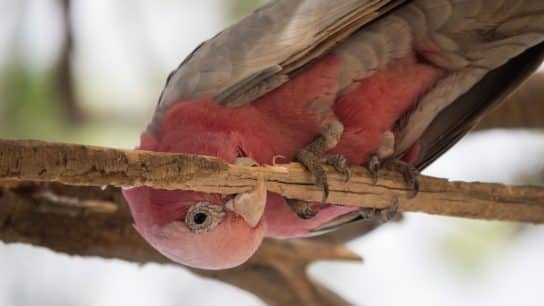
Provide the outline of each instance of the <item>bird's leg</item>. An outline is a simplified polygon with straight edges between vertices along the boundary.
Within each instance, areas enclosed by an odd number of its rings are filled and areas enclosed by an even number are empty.
[[[370,158],[366,164],[366,167],[369,172],[370,175],[374,182],[374,184],[377,184],[378,180],[378,173],[381,168],[381,161],[377,154],[373,154]]]
[[[378,149],[375,154],[372,155],[366,165],[367,168],[371,176],[374,180],[374,183],[377,183],[379,170],[382,168],[382,161],[390,157],[394,154],[395,148],[395,137],[394,133],[390,131],[386,131],[383,136],[383,141],[382,145]]]
[[[345,157],[339,154],[333,154],[335,155],[330,155],[326,157],[326,163],[334,167],[336,171],[344,175],[345,176],[345,180],[347,183],[350,179],[352,174],[351,169],[347,160]]]
[[[326,173],[321,164],[322,159],[324,156],[326,163],[332,166],[340,173],[344,174],[347,182],[351,176],[351,170],[346,159],[340,155],[335,155],[325,156],[325,153],[337,145],[343,132],[343,126],[340,121],[334,120],[324,129],[323,133],[310,144],[296,154],[295,159],[306,167],[316,178],[316,185],[323,189],[323,197],[321,203],[325,203],[329,193],[329,188]],[[285,199],[290,208],[302,219],[310,219],[317,215],[318,209],[311,208],[311,202],[289,199]]]
[[[411,191],[409,197],[412,198],[416,196],[419,189],[419,184],[417,178],[419,174],[417,170],[411,165],[401,160],[392,157],[395,151],[395,135],[390,131],[385,131],[383,138],[383,144],[369,160],[366,166],[371,176],[377,184],[379,170],[386,169],[398,172],[402,174],[405,182]],[[398,198],[394,198],[391,207],[388,209],[361,209],[360,211],[363,218],[374,221],[385,222],[395,218],[398,213]]]
[[[359,209],[359,213],[363,220],[373,222],[380,223],[385,223],[392,220],[396,219],[399,215],[398,211],[399,201],[398,197],[394,197],[389,208],[382,209],[370,208],[363,208]]]
[[[419,191],[419,183],[418,179],[419,173],[415,167],[401,160],[397,159],[389,159],[383,162],[382,169],[386,169],[394,171],[401,173],[406,184],[410,190],[409,198],[414,198]]]
[[[284,198],[289,206],[297,215],[299,217],[303,219],[310,219],[316,216],[319,211],[311,207],[311,202],[293,199]],[[341,155],[331,155],[326,158],[326,163],[332,166],[340,173],[345,175],[347,182],[351,177],[351,170],[345,157]]]
[[[417,178],[419,174],[415,167],[401,160],[392,157],[395,151],[395,136],[390,130],[384,133],[383,144],[369,160],[366,166],[370,174],[377,183],[379,169],[386,169],[398,172],[402,174],[405,182],[411,191],[410,198],[415,197],[419,189],[419,184]]]
[[[316,185],[323,189],[323,194],[322,203],[325,203],[329,193],[329,187],[325,170],[321,164],[321,159],[327,151],[334,148],[338,143],[343,132],[343,126],[341,122],[337,120],[334,120],[327,126],[321,135],[310,144],[296,154],[295,159],[306,167],[316,178]],[[333,156],[327,159],[327,163],[331,164],[340,172],[346,175],[346,178],[351,173],[348,169],[348,166],[345,158],[337,156]]]

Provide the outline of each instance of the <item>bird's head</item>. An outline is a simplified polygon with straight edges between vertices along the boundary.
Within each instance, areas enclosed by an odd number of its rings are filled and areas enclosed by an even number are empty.
[[[146,187],[131,188],[123,191],[124,195],[128,202],[135,222],[136,229],[153,247],[172,260],[181,264],[202,269],[225,269],[237,266],[245,262],[258,248],[263,238],[264,232],[264,226],[261,220],[264,210],[266,198],[266,191],[263,185],[253,191],[232,196],[185,191],[174,191],[158,190]]]

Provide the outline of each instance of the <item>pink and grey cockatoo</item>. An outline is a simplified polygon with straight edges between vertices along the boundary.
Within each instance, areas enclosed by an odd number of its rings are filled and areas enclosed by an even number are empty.
[[[151,123],[141,137],[140,149],[167,152],[179,152],[215,156],[233,164],[240,158],[251,159],[261,164],[272,164],[275,156],[302,163],[316,176],[318,184],[326,191],[327,183],[318,160],[326,157],[341,171],[346,171],[345,162],[358,165],[388,159],[401,160],[421,170],[448,149],[476,123],[478,119],[530,74],[540,64],[544,51],[544,0],[276,0],[262,7],[201,45],[169,76]],[[138,231],[152,246],[174,261],[189,266],[208,269],[224,269],[242,264],[256,251],[264,237],[283,238],[308,236],[358,218],[358,208],[336,204],[307,203],[303,208],[313,211],[308,215],[300,214],[297,205],[277,194],[267,192],[261,183],[254,191],[236,195],[210,194],[186,191],[168,191],[142,187],[124,190]]]

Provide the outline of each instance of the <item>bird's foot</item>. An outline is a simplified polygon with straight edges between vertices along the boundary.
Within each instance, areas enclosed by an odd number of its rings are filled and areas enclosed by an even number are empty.
[[[297,161],[304,165],[313,175],[316,179],[315,184],[323,190],[322,204],[323,202],[324,204],[329,194],[329,186],[326,172],[322,165],[321,165],[319,157],[314,153],[307,149],[303,149],[296,154],[295,159]]]
[[[349,163],[345,157],[339,154],[334,154],[336,155],[331,155],[326,158],[326,163],[334,167],[336,171],[344,175],[345,179],[346,183],[347,182],[351,179],[352,174],[351,169]]]
[[[409,198],[412,198],[416,196],[419,190],[419,183],[418,179],[419,173],[416,168],[409,164],[401,160],[397,159],[389,159],[382,162],[377,155],[373,155],[369,160],[366,165],[366,167],[374,181],[375,185],[377,183],[379,176],[379,172],[381,169],[385,169],[398,172],[402,175],[404,180],[406,184],[410,190]]]
[[[301,163],[313,174],[316,179],[316,185],[323,189],[323,197],[321,203],[325,203],[329,194],[329,187],[326,172],[321,163],[321,158],[324,158],[326,152],[334,148],[337,144],[343,132],[343,126],[341,122],[337,120],[334,120],[327,125],[320,136],[307,146],[295,155],[295,160]],[[333,156],[329,158],[326,158],[327,162],[332,165],[340,172],[347,176],[351,173],[344,158],[340,156]]]
[[[378,156],[379,155],[373,155],[366,164],[366,167],[369,172],[370,175],[374,182],[374,184],[377,184],[379,171],[381,168],[381,162]]]
[[[322,160],[317,155],[306,149],[303,149],[297,153],[295,159],[302,164],[313,174],[316,179],[316,185],[323,189],[323,197],[321,201],[322,204],[326,203],[329,193],[329,186],[326,172],[322,165]],[[351,177],[352,172],[347,159],[341,155],[330,155],[325,158],[326,164],[333,166],[335,170],[345,176],[346,183]]]
[[[389,208],[382,209],[370,208],[361,208],[359,211],[360,216],[362,217],[364,221],[368,221],[382,224],[387,222],[398,218],[399,216],[398,207],[399,209],[399,199],[396,197],[394,197]]]
[[[383,135],[383,142],[381,146],[377,150],[374,155],[371,156],[366,165],[370,175],[373,178],[374,184],[377,184],[378,178],[378,173],[382,166],[382,160],[385,160],[393,155],[395,151],[395,134],[391,131],[386,131]]]
[[[315,209],[311,207],[311,202],[301,201],[303,200],[289,199],[285,198],[286,201],[288,205],[299,218],[306,220],[310,219],[314,217],[318,214],[319,210]]]
[[[317,186],[323,189],[323,197],[321,201],[322,206],[326,201],[329,194],[329,188],[327,175],[325,170],[322,165],[321,160],[317,155],[306,149],[305,149],[298,152],[296,156],[296,160],[304,165],[315,177]],[[319,211],[311,207],[311,202],[302,201],[300,200],[286,199],[289,206],[301,219],[310,219],[316,216]],[[330,155],[325,158],[326,164],[333,166],[335,170],[344,175],[347,183],[351,177],[351,169],[346,158],[341,155]]]
[[[419,191],[419,183],[418,179],[419,173],[415,167],[401,160],[396,159],[392,159],[384,162],[382,167],[389,170],[399,172],[403,177],[404,181],[409,188],[410,192],[408,198],[414,198]]]
[[[321,164],[318,158],[310,153],[301,151],[297,156],[297,160],[303,164],[316,178],[316,184],[324,189],[324,195],[321,204],[324,204],[329,192],[329,188],[326,173]],[[302,219],[310,219],[316,216],[319,211],[311,207],[311,202],[308,202],[300,200],[288,199],[286,197],[286,201],[291,209]],[[334,167],[336,171],[344,175],[347,183],[351,177],[351,169],[346,158],[341,155],[331,155],[326,157],[326,163]]]

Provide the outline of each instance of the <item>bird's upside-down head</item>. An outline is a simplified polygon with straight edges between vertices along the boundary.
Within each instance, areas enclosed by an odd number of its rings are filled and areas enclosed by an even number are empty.
[[[225,269],[235,267],[245,262],[255,253],[262,241],[265,232],[262,220],[266,198],[266,191],[262,185],[253,191],[232,196],[226,196],[187,191],[175,191],[159,190],[146,187],[140,187],[123,190],[123,193],[130,207],[135,223],[135,227],[142,237],[165,256],[178,263],[196,268],[207,269]]]

